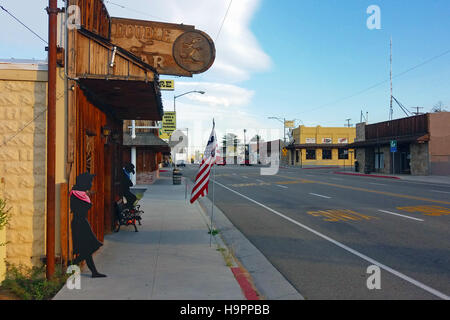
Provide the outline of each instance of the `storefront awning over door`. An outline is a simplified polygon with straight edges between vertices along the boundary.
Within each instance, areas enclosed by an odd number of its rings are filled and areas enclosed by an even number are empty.
[[[123,146],[149,147],[153,149],[153,150],[157,152],[170,153],[171,150],[168,144],[163,140],[154,134],[152,133],[140,133],[136,134],[136,138],[132,139],[130,133],[124,133],[123,138]]]
[[[92,79],[80,79],[79,83],[89,100],[104,111],[113,115],[115,118],[123,120],[127,119],[144,120],[162,120],[163,109],[160,97],[157,96],[155,87],[153,82],[149,82],[128,80],[114,80]]]

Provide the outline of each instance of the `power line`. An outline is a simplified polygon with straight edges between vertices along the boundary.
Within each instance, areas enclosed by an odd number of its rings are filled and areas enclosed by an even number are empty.
[[[47,108],[45,109],[37,115],[20,129],[10,137],[3,142],[0,146],[1,147],[5,146],[7,143],[13,139],[29,126],[31,124],[39,117],[44,114],[47,110]]]
[[[105,0],[105,2],[109,3],[112,5],[122,8],[122,9],[137,13],[142,15],[152,17],[162,21],[166,21],[169,19],[166,19],[156,16],[150,14],[145,12],[134,9],[128,7],[108,0]]]
[[[310,112],[313,111],[341,102],[362,94],[385,83],[390,81],[390,79],[386,79],[362,90],[355,93],[351,95],[341,98],[329,103],[324,104],[315,108],[301,112],[302,113]],[[450,49],[427,60],[404,71],[393,76],[393,78],[395,78],[399,77],[424,65],[430,63],[430,62],[443,56],[450,53]]]
[[[45,43],[48,44],[48,42],[40,36],[30,28],[21,21],[6,9],[2,6],[0,4],[0,8],[8,14],[23,26],[31,32],[37,37]]]
[[[229,11],[231,7],[233,0],[230,0],[230,3],[229,4],[226,12],[220,27],[218,33],[216,37],[216,42],[217,42],[226,19]]]

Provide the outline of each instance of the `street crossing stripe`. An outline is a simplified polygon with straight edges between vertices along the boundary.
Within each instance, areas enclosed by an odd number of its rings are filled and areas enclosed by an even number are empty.
[[[367,261],[372,264],[377,266],[394,275],[438,297],[445,300],[450,300],[450,296],[436,290],[420,282],[385,265],[343,244],[313,229],[307,226],[302,224],[291,218],[252,199],[231,189],[220,183],[216,181],[213,181],[218,185],[260,206],[284,219],[314,234],[324,239],[349,252]]]

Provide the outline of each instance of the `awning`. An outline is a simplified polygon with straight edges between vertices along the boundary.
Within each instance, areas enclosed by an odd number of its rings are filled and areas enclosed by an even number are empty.
[[[150,147],[157,152],[170,153],[171,150],[168,144],[163,140],[158,137],[152,133],[137,133],[135,139],[132,139],[130,133],[124,133],[123,138],[123,146],[133,146]]]
[[[86,96],[96,107],[120,120],[130,119],[137,120],[162,120],[163,109],[159,84],[159,75],[153,67],[142,61],[131,53],[111,43],[107,40],[82,28],[78,32],[79,36],[77,39],[79,47],[90,48],[78,57],[76,68],[76,75],[79,84]]]
[[[316,144],[310,143],[312,144],[298,144],[290,145],[285,148],[290,149],[310,149],[325,148],[323,149],[330,148],[349,148],[349,144]]]
[[[133,119],[134,120],[154,120],[158,121],[162,120],[163,108],[160,95],[155,88],[154,82],[150,82],[127,80],[82,79],[78,82],[90,101],[105,112],[111,114],[118,119],[123,120]]]
[[[373,139],[361,141],[357,141],[348,145],[349,148],[360,148],[371,147],[376,146],[389,145],[392,140],[396,140],[398,144],[405,143],[423,143],[429,141],[429,134],[419,134],[417,135],[406,136],[396,137],[386,137],[378,139]]]

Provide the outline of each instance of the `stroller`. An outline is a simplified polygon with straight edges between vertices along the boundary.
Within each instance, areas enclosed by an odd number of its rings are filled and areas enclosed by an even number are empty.
[[[125,202],[121,199],[115,202],[115,217],[113,225],[113,232],[119,232],[122,225],[127,226],[133,225],[135,229],[135,232],[139,232],[136,225],[136,221],[141,226],[142,213],[143,215],[144,211],[140,209],[140,205],[137,204],[139,199],[135,201],[135,202],[130,209]]]

